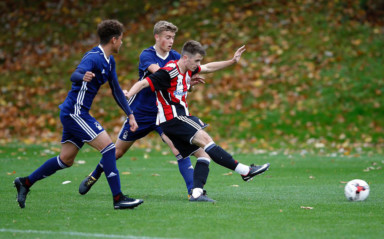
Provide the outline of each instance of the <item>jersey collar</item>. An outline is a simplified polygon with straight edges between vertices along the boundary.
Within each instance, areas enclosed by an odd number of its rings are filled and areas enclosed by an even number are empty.
[[[101,45],[97,46],[100,48],[103,53],[104,57],[108,64],[109,64],[110,60],[110,59],[107,58],[105,54],[104,50]]]
[[[169,53],[168,51],[167,53],[164,57],[158,54],[158,52],[156,50],[155,44],[153,47],[155,50],[157,56],[163,60],[165,60],[167,57],[168,59]]]

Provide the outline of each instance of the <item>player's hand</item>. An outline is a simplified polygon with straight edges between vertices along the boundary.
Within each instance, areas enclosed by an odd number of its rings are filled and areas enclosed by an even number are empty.
[[[123,92],[126,98],[127,96],[128,98],[128,91],[127,90],[123,90]]]
[[[90,82],[95,76],[95,74],[89,71],[88,71],[84,74],[83,79],[83,81]]]
[[[204,77],[199,75],[200,74],[196,74],[194,75],[193,75],[191,79],[190,84],[191,87],[198,84],[205,84],[205,80],[204,82],[205,78]]]
[[[238,49],[235,53],[233,59],[236,63],[240,60],[242,54],[246,49],[244,44],[243,46]]]
[[[138,129],[138,125],[133,114],[131,114],[128,116],[129,120],[130,129],[133,133],[134,132]]]

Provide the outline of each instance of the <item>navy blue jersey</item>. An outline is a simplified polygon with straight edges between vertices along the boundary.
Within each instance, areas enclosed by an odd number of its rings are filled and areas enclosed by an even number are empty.
[[[118,82],[115,68],[116,64],[112,55],[107,59],[101,46],[97,46],[85,54],[80,63],[71,77],[72,87],[63,103],[59,107],[63,113],[78,115],[82,113],[88,113],[91,107],[93,101],[100,87],[108,81],[115,99],[118,104],[128,116],[132,112]],[[95,76],[90,82],[83,81],[83,75],[88,71],[94,72]]]
[[[156,95],[149,87],[143,89],[136,95],[131,98],[129,102],[130,106],[134,113],[137,122],[142,122],[153,121],[155,124],[158,110],[156,103]],[[171,50],[165,58],[164,58],[157,54],[155,48],[152,46],[142,51],[140,55],[139,66],[139,79],[140,81],[152,73],[148,71],[148,67],[152,64],[156,64],[162,67],[166,65],[166,63],[172,60],[180,60],[180,54],[174,50]]]

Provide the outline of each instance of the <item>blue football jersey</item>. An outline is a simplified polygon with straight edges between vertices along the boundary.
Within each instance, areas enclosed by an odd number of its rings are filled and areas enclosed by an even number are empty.
[[[63,103],[59,107],[63,113],[72,114],[79,114],[89,112],[93,101],[100,87],[108,81],[112,90],[112,93],[117,103],[124,111],[128,115],[131,111],[118,82],[115,68],[116,64],[112,55],[107,59],[100,45],[85,54],[75,71],[80,71],[84,73],[88,71],[94,72],[95,76],[89,83],[82,80],[82,75],[80,74],[78,78],[74,80],[71,78],[73,82],[72,87]]]
[[[156,94],[148,87],[142,90],[136,95],[131,98],[129,102],[137,122],[149,122],[153,121],[155,124],[158,110],[156,103]],[[164,58],[156,53],[155,48],[152,46],[142,51],[140,55],[139,68],[139,79],[140,81],[152,73],[148,71],[148,67],[152,64],[156,64],[162,67],[166,65],[166,63],[172,60],[180,60],[180,54],[174,50],[171,50],[165,58]]]

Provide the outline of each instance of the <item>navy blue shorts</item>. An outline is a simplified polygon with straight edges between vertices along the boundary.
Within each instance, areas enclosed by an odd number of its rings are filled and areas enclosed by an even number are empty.
[[[198,117],[192,116],[180,116],[173,119],[160,124],[160,126],[163,131],[173,143],[176,149],[179,151],[183,158],[185,158],[197,151],[200,147],[196,145],[192,144],[192,140],[195,135],[199,130],[203,129],[209,125],[202,122]]]
[[[148,134],[153,131],[156,131],[160,136],[164,133],[163,132],[160,127],[156,125],[156,121],[141,122],[141,121],[136,120],[139,127],[135,132],[130,131],[129,119],[127,118],[119,134],[118,138],[123,141],[135,141],[144,137]]]
[[[104,129],[97,120],[87,113],[82,113],[78,115],[74,114],[68,114],[60,112],[60,119],[63,126],[63,131],[61,143],[70,142],[80,148],[84,145],[84,142],[89,142],[96,138],[98,135],[104,131]]]

